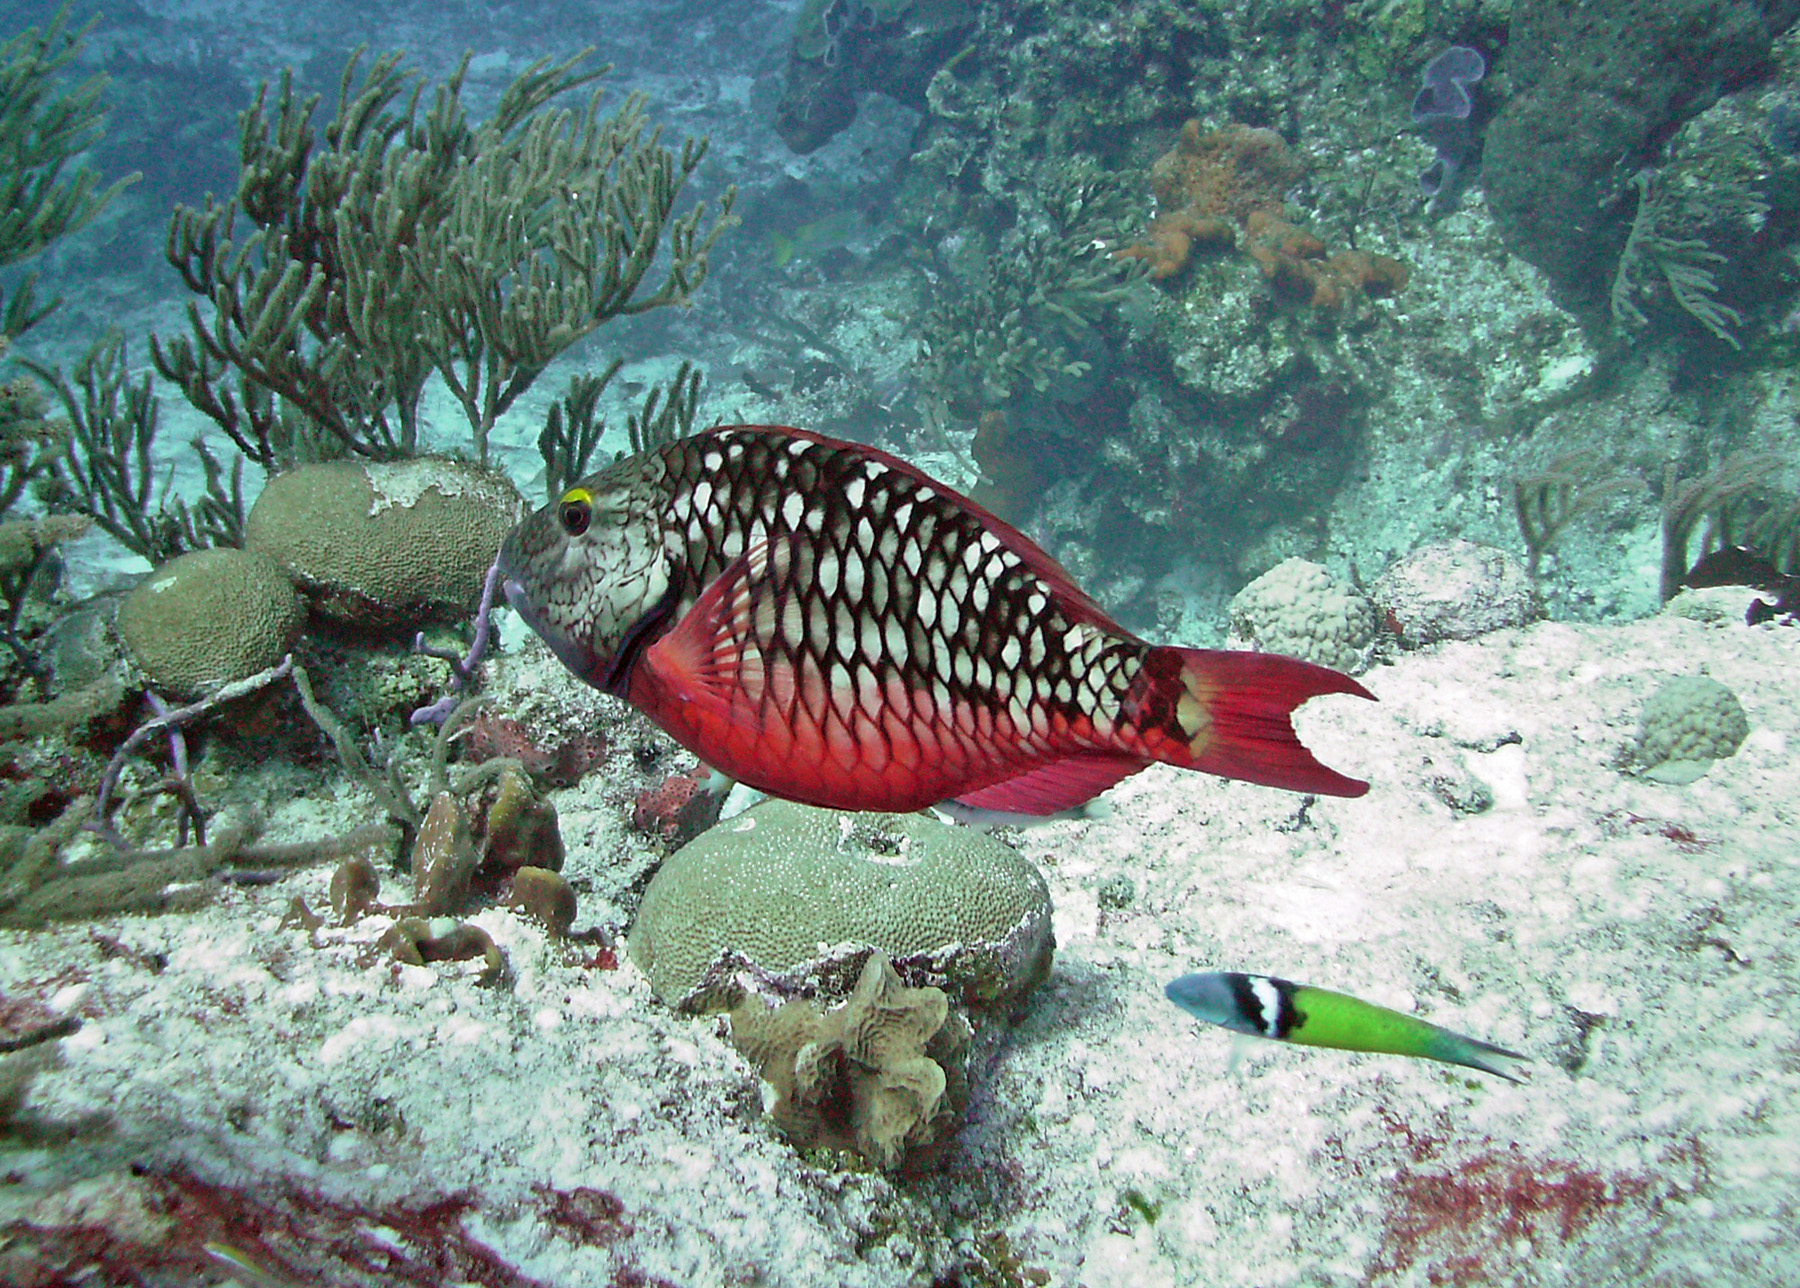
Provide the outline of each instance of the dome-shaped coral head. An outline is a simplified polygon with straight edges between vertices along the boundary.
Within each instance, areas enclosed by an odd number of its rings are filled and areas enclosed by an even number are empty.
[[[672,564],[660,518],[664,469],[659,458],[634,458],[572,485],[557,502],[527,517],[507,538],[500,553],[502,584],[510,604],[571,671],[599,689],[622,696],[629,681],[628,662],[638,651],[634,642],[665,627],[679,590],[672,582]]]

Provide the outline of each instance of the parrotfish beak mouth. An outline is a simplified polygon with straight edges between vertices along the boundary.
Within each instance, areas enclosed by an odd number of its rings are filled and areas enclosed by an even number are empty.
[[[549,623],[530,597],[522,583],[516,578],[503,575],[501,588],[509,605],[548,646],[564,665],[576,674],[585,678],[596,670],[596,661],[590,649]]]
[[[509,606],[530,624],[534,630],[537,629],[523,585],[517,579],[504,576],[501,587],[504,595]]]
[[[509,606],[524,620],[531,630],[542,638],[561,656],[564,650],[560,634],[549,626],[521,582],[514,577],[503,576],[501,587]]]

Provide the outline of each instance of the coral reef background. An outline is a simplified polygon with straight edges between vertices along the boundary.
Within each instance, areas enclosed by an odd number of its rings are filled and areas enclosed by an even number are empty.
[[[87,226],[0,273],[9,301],[28,272],[60,307],[3,353],[8,538],[0,547],[18,700],[0,708],[5,900],[45,856],[164,855],[103,870],[48,927],[0,930],[0,1276],[34,1283],[95,1265],[114,1282],[223,1280],[219,1248],[276,1282],[1086,1284],[1793,1282],[1800,1272],[1794,1168],[1800,1077],[1792,1036],[1796,636],[1791,614],[1746,627],[1747,588],[1674,596],[1697,554],[1745,541],[1788,583],[1800,569],[1800,7],[1782,0],[1183,2],[1176,0],[794,0],[279,7],[260,0],[148,1],[100,13],[69,75],[105,74],[106,131],[82,157],[104,184],[138,173]],[[663,858],[719,817],[695,767],[642,721],[578,687],[507,612],[484,670],[442,626],[413,653],[410,629],[469,613],[483,555],[404,536],[344,626],[312,612],[292,679],[277,660],[297,630],[280,581],[241,662],[258,690],[188,741],[161,735],[107,660],[113,607],[184,536],[241,544],[212,503],[237,484],[224,438],[151,364],[149,338],[189,335],[189,292],[165,258],[171,210],[235,190],[241,114],[286,70],[327,118],[354,50],[395,51],[435,87],[468,59],[461,101],[480,122],[533,64],[594,46],[609,113],[635,92],[667,148],[707,138],[678,206],[737,198],[690,307],[659,307],[569,340],[489,427],[438,380],[417,389],[417,449],[480,458],[510,480],[493,525],[558,488],[578,446],[600,463],[678,420],[780,422],[881,445],[966,490],[1043,544],[1109,611],[1161,643],[1280,642],[1360,671],[1382,705],[1317,703],[1302,725],[1323,758],[1374,780],[1363,801],[1322,801],[1151,770],[1112,793],[1112,813],[1006,835],[1049,883],[1058,955],[1010,1029],[979,1034],[935,1173],[791,1144],[763,1116],[772,1094],[715,1019],[669,1011],[624,950],[623,933]],[[1269,972],[1352,992],[1527,1053],[1538,1075],[1523,1088],[1402,1061],[1264,1046],[1236,1053],[1163,1001],[1161,984],[1196,968]],[[123,513],[41,514],[57,417],[93,413],[43,377],[82,373],[161,428]],[[1433,62],[1455,47],[1480,52],[1453,201],[1419,186],[1438,146],[1410,109]],[[0,2],[0,37],[53,20],[53,4]],[[438,731],[405,722],[477,688],[487,700]],[[78,809],[112,756],[114,793],[91,836]],[[183,647],[171,694],[218,678]],[[1706,692],[1671,716],[1653,694]]]

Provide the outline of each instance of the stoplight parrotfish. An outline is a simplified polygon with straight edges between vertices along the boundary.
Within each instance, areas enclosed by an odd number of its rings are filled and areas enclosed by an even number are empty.
[[[1405,1014],[1340,993],[1267,976],[1230,972],[1206,972],[1185,975],[1165,985],[1166,997],[1194,1017],[1241,1034],[1319,1047],[1412,1056],[1473,1068],[1517,1083],[1529,1080],[1526,1057]]]
[[[784,426],[728,425],[658,446],[581,481],[514,529],[499,555],[507,599],[578,677],[633,704],[706,764],[762,792],[828,808],[904,812],[952,799],[974,809],[1043,816],[1074,807],[1156,761],[1298,791],[1358,797],[1368,786],[1325,767],[1297,739],[1289,715],[1303,701],[1329,693],[1373,696],[1349,676],[1281,655],[1152,646],[1114,623],[1043,550],[997,517],[893,455]]]

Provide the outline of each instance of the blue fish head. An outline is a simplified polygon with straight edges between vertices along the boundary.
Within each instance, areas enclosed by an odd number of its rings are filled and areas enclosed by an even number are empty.
[[[1203,972],[1185,975],[1165,985],[1165,995],[1176,1005],[1196,1018],[1234,1031],[1262,1037],[1262,1031],[1253,1018],[1244,1013],[1232,975],[1221,972]]]

